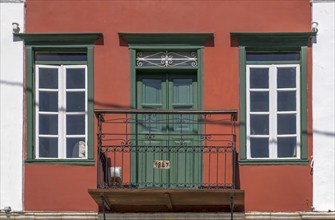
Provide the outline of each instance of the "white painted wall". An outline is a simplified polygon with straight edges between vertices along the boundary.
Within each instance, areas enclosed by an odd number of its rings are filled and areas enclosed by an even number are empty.
[[[16,22],[20,24],[21,33],[24,29],[24,2],[19,0],[0,0],[0,89],[0,210],[9,205],[13,211],[18,211],[23,209],[23,146],[23,41],[13,41],[12,26],[12,22]]]
[[[318,22],[318,32],[316,37],[316,41],[313,45],[313,157],[314,161],[313,184],[313,205],[316,211],[326,211],[330,210],[335,211],[335,115],[335,91],[334,87],[335,81],[335,74],[334,67],[335,58],[334,54],[335,46],[334,42],[335,40],[335,20],[334,16],[335,10],[335,0],[314,0],[312,3],[312,9],[313,21]]]

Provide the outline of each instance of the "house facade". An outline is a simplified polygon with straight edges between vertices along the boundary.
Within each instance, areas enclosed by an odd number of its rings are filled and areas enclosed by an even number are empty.
[[[216,218],[238,219],[281,218],[332,218],[332,213],[313,213],[316,203],[322,212],[330,203],[323,207],[313,192],[327,192],[314,184],[323,177],[315,146],[317,140],[313,122],[321,115],[313,102],[320,93],[314,93],[314,84],[313,65],[316,32],[311,31],[312,5],[308,0],[300,1],[225,1],[53,1],[26,0],[25,5],[25,32],[15,33],[14,37],[23,40],[25,49],[24,94],[23,178],[23,215],[17,214],[18,217],[82,218],[95,219],[99,217],[116,219],[132,217],[135,211],[138,218],[169,218],[176,217],[193,219]]]
[[[335,1],[313,1],[312,10],[313,20],[318,31],[313,44],[313,158],[314,162],[313,189],[313,205],[316,211],[322,211],[335,210],[335,201],[334,194],[335,176],[334,172],[335,154],[334,150],[335,142],[334,131],[335,127],[334,122],[334,103],[333,99],[325,94],[325,92],[334,94],[334,49],[329,50],[329,48],[334,48],[334,17]]]
[[[24,52],[23,43],[20,39],[13,37],[13,33],[19,31],[24,32],[24,1],[12,0],[0,0],[0,22],[1,20],[0,39],[0,210],[6,209],[17,210],[23,210],[23,196],[22,192],[23,188],[23,151],[23,137],[24,133],[23,124],[23,120],[24,116],[23,111],[24,71],[24,63],[23,56]]]

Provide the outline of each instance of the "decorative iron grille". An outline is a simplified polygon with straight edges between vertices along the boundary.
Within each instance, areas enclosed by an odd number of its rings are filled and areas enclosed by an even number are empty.
[[[190,67],[194,68],[198,66],[198,62],[197,53],[196,51],[161,51],[157,52],[147,51],[136,52],[136,67],[140,68],[141,67],[178,67],[176,66],[185,67]]]

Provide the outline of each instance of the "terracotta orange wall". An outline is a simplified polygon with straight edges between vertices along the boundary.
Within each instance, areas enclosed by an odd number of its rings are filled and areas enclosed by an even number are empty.
[[[311,18],[311,11],[309,0],[247,1],[176,1],[172,0],[158,1],[143,0],[139,1],[76,1],[26,0],[26,32],[102,32],[104,36],[104,45],[95,45],[94,64],[94,90],[95,108],[128,108],[130,104],[130,72],[129,51],[127,46],[120,46],[117,32],[138,33],[167,33],[210,32],[215,34],[214,45],[204,49],[203,77],[204,99],[204,109],[239,109],[239,72],[238,47],[230,47],[230,32],[310,32]],[[92,166],[46,165],[30,164],[25,166],[25,193],[24,204],[26,210],[59,210],[63,211],[90,210],[95,211],[97,207],[87,193],[87,189],[96,187],[96,167]],[[281,211],[310,210],[312,195],[312,185],[309,166],[282,166],[240,166],[240,182],[241,188],[246,190],[246,209],[257,211]],[[311,67],[309,66],[309,82],[311,82]],[[309,97],[311,97],[311,87],[309,83]],[[311,109],[311,98],[309,98],[309,109]],[[309,110],[309,122],[311,122],[311,114]],[[309,145],[309,156],[311,151],[311,145]]]

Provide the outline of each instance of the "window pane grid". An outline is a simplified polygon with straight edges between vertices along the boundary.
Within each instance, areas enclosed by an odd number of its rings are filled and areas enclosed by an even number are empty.
[[[247,65],[247,124],[248,122],[247,131],[247,158],[278,159],[290,159],[299,157],[300,151],[298,141],[299,135],[299,94],[297,86],[299,82],[299,65],[286,65],[279,64],[275,65]],[[268,77],[269,83],[269,88],[255,88],[258,81],[262,82],[261,86],[265,87],[266,81],[257,79],[257,77]],[[269,96],[269,112],[264,107],[260,108],[260,104],[266,106],[266,97],[264,92],[268,92]],[[258,119],[251,119],[256,116],[269,115],[269,121],[262,121]],[[294,76],[294,84],[285,82],[285,77],[288,77],[291,72]],[[256,132],[265,132],[264,125],[260,126],[263,122],[269,125],[269,135],[261,134]],[[280,79],[280,88],[277,87],[277,80]],[[265,75],[267,68],[269,71],[269,76]],[[278,78],[279,70],[283,77]],[[254,75],[251,80],[250,74]],[[277,116],[282,116],[278,120]],[[254,83],[252,87],[250,83]]]
[[[51,102],[46,100],[48,94],[57,93],[58,100],[54,100],[52,104],[56,101],[58,107],[57,111],[39,111],[41,107],[37,104],[36,107],[36,139],[37,143],[36,154],[36,158],[51,159],[63,159],[67,158],[76,159],[83,159],[87,158],[87,148],[86,144],[87,128],[87,94],[86,90],[87,86],[87,70],[86,65],[82,65],[66,66],[62,65],[58,66],[42,65],[36,65],[37,74],[36,75],[36,85],[42,85],[39,82],[40,69],[45,74],[46,70],[43,69],[57,69],[53,72],[53,76],[57,75],[57,88],[46,88],[47,86],[43,88],[36,88],[36,104],[38,102],[40,94],[44,95],[44,99],[42,99],[45,105]],[[68,91],[72,94],[77,94],[84,93],[79,97],[85,100],[81,101],[83,111],[66,112],[67,106],[66,99]],[[68,126],[66,121],[68,116],[74,117],[83,116],[80,120],[80,134],[75,134],[67,135],[66,130]],[[39,120],[40,116],[58,116],[57,129],[57,135],[49,133],[54,130],[49,124],[42,121],[42,128],[48,132],[40,133],[40,125]],[[78,84],[74,79],[79,79],[73,74],[77,74],[72,72],[72,81],[69,85],[71,88],[66,89],[67,85],[66,82],[68,69],[74,69],[80,74],[83,81]],[[54,85],[55,76],[52,80],[47,81],[48,84],[44,83],[44,85]],[[71,150],[70,154],[67,144],[68,141],[72,142]],[[78,149],[79,144],[74,143],[77,141],[82,147]],[[72,88],[77,86],[81,87],[83,88]],[[76,145],[76,149],[72,146]],[[75,154],[73,156],[72,149]],[[48,92],[47,95],[43,93]],[[45,75],[44,78],[48,78]],[[54,127],[57,125],[51,125]],[[71,97],[74,98],[79,98],[77,97]]]

